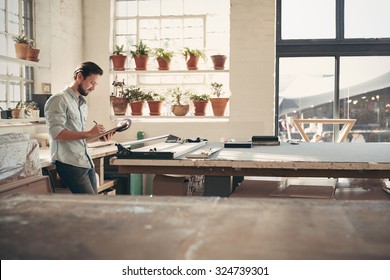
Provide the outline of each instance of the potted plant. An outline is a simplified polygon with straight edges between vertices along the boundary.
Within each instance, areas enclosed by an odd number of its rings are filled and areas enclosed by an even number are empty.
[[[182,52],[182,53],[185,59],[188,71],[189,70],[196,70],[198,69],[197,65],[198,65],[199,58],[205,59],[205,54],[202,50],[196,49],[191,49],[187,47],[186,46]]]
[[[189,109],[188,98],[189,100],[189,94],[191,94],[187,91],[185,91],[179,87],[175,87],[177,88],[172,89],[170,93],[171,97],[172,104],[171,107],[171,112],[176,116],[184,116],[188,113]]]
[[[20,36],[14,36],[13,39],[15,43],[15,47],[16,57],[20,59],[26,59],[27,57],[27,53],[29,46],[30,41],[31,43],[31,39],[27,37],[23,34],[18,35]]]
[[[110,97],[111,105],[113,109],[115,115],[125,115],[128,107],[128,102],[129,104],[128,98],[124,97],[124,88],[125,84],[123,79],[123,81],[118,81],[117,78],[117,74],[112,84],[114,88],[114,91],[112,92]]]
[[[223,70],[224,68],[225,62],[227,58],[225,55],[223,55],[217,54],[219,55],[214,55],[210,56],[212,60],[214,67],[215,70]]]
[[[121,46],[117,45],[116,44],[115,49],[110,57],[113,63],[113,69],[116,71],[121,71],[125,70],[125,65],[127,58],[127,56],[123,54],[124,50],[123,52],[124,45],[122,44]]]
[[[209,94],[191,94],[190,96],[190,100],[192,100],[194,105],[195,115],[196,116],[205,116],[205,114],[208,102],[209,102],[210,96]]]
[[[223,84],[214,82],[212,84],[211,82],[212,94],[212,95],[217,97],[213,98],[209,98],[212,106],[214,116],[224,116],[227,105],[229,98],[227,97],[221,97],[224,93],[222,90]]]
[[[155,56],[159,66],[158,69],[161,70],[169,70],[171,60],[173,56],[174,52],[172,51],[167,50],[163,48],[156,48],[154,51],[154,56]]]
[[[39,116],[39,109],[37,103],[35,101],[31,101],[29,102],[25,102],[24,107],[24,114],[26,118],[38,118]]]
[[[143,114],[143,107],[146,96],[144,91],[140,88],[135,86],[132,86],[124,90],[124,97],[126,97],[129,101],[132,112],[131,113],[132,115],[139,116]]]
[[[25,102],[19,101],[21,102],[18,102],[15,108],[13,108],[11,112],[12,118],[16,119],[18,118],[22,118],[24,117],[24,113],[22,116],[23,109],[25,106]]]
[[[161,114],[162,106],[165,99],[165,96],[153,91],[149,91],[149,92],[145,94],[145,100],[147,101],[149,108],[150,113],[148,113],[152,116],[160,116]]]
[[[38,58],[40,51],[41,50],[35,47],[35,42],[32,40],[30,40],[29,46],[27,50],[27,52],[26,59],[30,61],[38,62],[39,60]]]
[[[149,57],[150,48],[145,44],[141,40],[138,45],[134,45],[136,49],[131,51],[131,54],[135,61],[136,66],[135,70],[146,70]]]

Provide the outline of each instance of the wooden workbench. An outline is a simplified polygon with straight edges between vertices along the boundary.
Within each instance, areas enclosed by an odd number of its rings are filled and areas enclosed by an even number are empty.
[[[390,143],[309,143],[303,142],[296,145],[282,143],[278,146],[252,146],[252,148],[225,148],[206,159],[195,160],[187,159],[183,156],[176,159],[161,160],[157,159],[125,159],[111,158],[110,164],[119,166],[119,172],[128,173],[181,174],[193,174],[222,176],[226,175],[249,176],[257,176],[328,177],[361,178],[390,178]],[[224,145],[221,143],[210,143],[201,149]]]
[[[278,198],[256,199],[205,197],[155,197],[133,196],[43,195],[14,194],[0,198],[0,255],[1,259],[132,259],[303,259],[390,259],[390,203],[386,201],[347,201],[325,200],[285,199]]]
[[[282,143],[278,146],[252,146],[252,148],[225,148],[206,159],[187,159],[183,156],[176,159],[163,160],[151,159],[125,159],[111,158],[110,163],[118,166],[119,173],[179,174],[190,175],[206,175],[205,182],[205,195],[229,196],[231,192],[231,187],[235,187],[234,177],[245,176],[306,177],[355,178],[390,178],[390,143],[309,143],[303,142],[296,145]],[[210,143],[201,149],[224,145],[221,143]]]

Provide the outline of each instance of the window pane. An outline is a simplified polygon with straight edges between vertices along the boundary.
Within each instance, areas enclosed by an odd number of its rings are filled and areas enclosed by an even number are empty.
[[[160,15],[160,0],[140,0],[139,3],[139,15],[142,16],[153,16]]]
[[[282,0],[281,15],[281,32],[282,39],[326,39],[335,38],[335,1],[325,0]]]
[[[162,7],[161,8],[161,14],[164,15],[182,15],[183,13],[183,4],[182,0],[162,0],[161,3]]]
[[[334,58],[330,57],[317,57],[309,58],[302,57],[298,58],[281,58],[279,64],[279,121],[282,125],[280,127],[281,136],[288,139],[293,138],[299,139],[300,137],[293,123],[293,119],[324,118],[333,118],[334,80]],[[307,125],[304,130],[310,133],[322,133],[326,131],[333,132],[333,125],[328,126],[316,127]],[[286,135],[291,133],[294,135]]]
[[[345,0],[345,38],[390,38],[390,19],[389,15],[390,7],[390,0],[372,0],[368,1],[364,0]]]
[[[352,130],[357,133],[361,134],[366,142],[390,142],[390,136],[390,57],[341,57],[340,94],[340,110],[342,118],[350,118],[358,120]]]
[[[117,1],[116,4],[116,16],[120,17],[121,16],[136,16],[137,14],[137,7],[136,0],[130,0],[126,1]]]

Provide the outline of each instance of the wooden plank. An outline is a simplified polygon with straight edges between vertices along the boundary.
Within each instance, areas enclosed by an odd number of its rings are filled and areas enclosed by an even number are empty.
[[[213,197],[188,197],[96,196],[58,195],[54,196],[18,194],[0,197],[0,259],[10,259],[125,260],[138,259],[142,260],[203,259],[262,259],[305,260],[309,259],[328,260],[390,259],[390,217],[388,201],[350,201],[266,198],[246,199],[224,199]]]

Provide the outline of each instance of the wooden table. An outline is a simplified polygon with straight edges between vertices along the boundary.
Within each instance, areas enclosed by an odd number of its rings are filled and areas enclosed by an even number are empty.
[[[18,194],[0,197],[0,259],[120,259],[124,260],[141,259],[153,260],[166,259],[331,259],[390,259],[390,203],[386,201],[352,201],[289,199],[277,198],[255,199],[207,197],[90,196],[86,195],[37,195]]]
[[[310,140],[303,128],[302,124],[308,124],[312,123],[317,124],[344,124],[343,128],[340,131],[338,137],[335,141],[335,142],[339,143],[343,142],[347,139],[348,135],[356,121],[356,119],[294,119],[293,121],[295,126],[298,130],[301,136],[306,142],[310,142]]]
[[[254,146],[250,148],[225,148],[208,158],[199,160],[187,159],[183,156],[177,159],[165,160],[135,159],[125,159],[111,158],[110,164],[117,165],[120,173],[178,174],[193,175],[206,175],[205,192],[209,189],[221,188],[221,192],[215,193],[211,191],[210,195],[228,196],[230,192],[230,176],[264,176],[287,177],[320,177],[343,178],[390,178],[390,143],[333,143],[329,142],[319,143],[304,142],[297,145],[282,142],[280,146]],[[222,146],[222,143],[210,143],[206,147]]]

